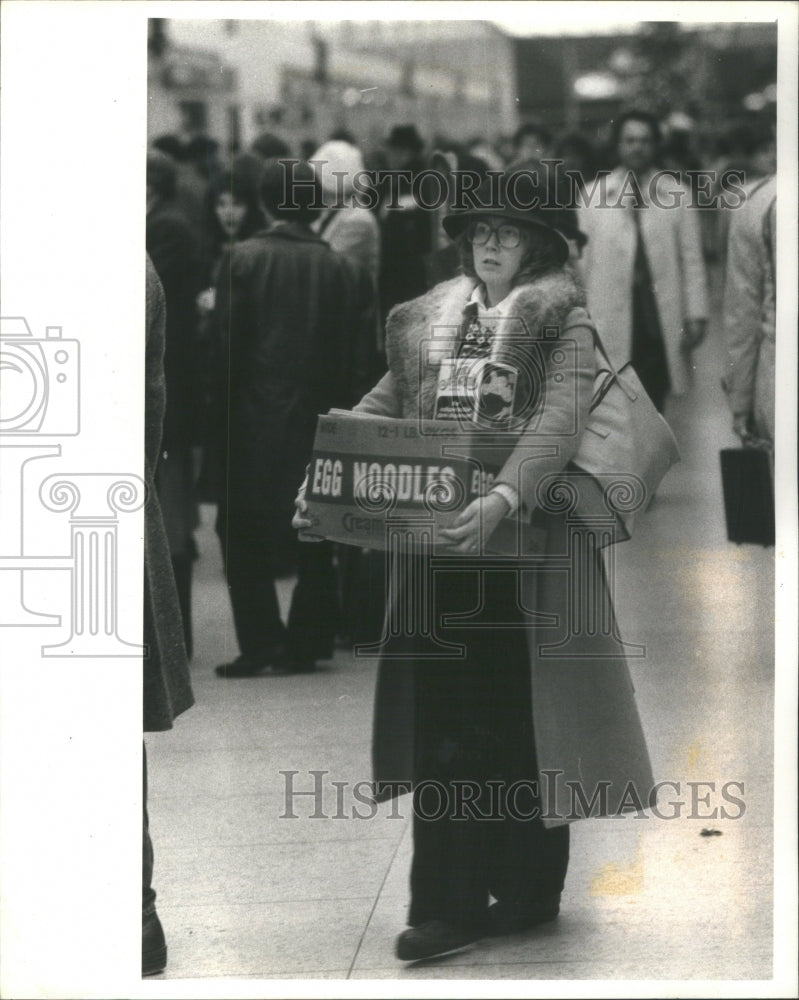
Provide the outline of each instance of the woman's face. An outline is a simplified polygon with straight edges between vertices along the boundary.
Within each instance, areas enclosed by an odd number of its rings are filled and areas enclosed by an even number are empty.
[[[525,227],[498,216],[485,216],[470,225],[469,234],[472,244],[474,268],[477,275],[488,287],[504,288],[510,286],[520,268],[521,262],[528,245],[529,237]]]
[[[220,224],[230,240],[234,237],[246,213],[246,207],[243,203],[236,201],[230,192],[222,192],[218,197],[215,211]]]

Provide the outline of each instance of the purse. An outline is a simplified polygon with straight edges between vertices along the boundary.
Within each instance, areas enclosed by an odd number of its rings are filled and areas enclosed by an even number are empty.
[[[681,459],[677,443],[669,425],[655,407],[630,362],[616,370],[594,325],[590,324],[595,346],[605,364],[596,374],[588,422],[581,438],[576,455],[572,459],[573,464],[598,479],[603,489],[607,503],[614,509],[630,536],[636,513],[648,505],[669,468]]]

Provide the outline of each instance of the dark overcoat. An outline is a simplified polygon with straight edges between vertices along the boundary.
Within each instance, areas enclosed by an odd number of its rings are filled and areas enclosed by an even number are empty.
[[[167,399],[156,480],[165,528],[173,555],[188,555],[192,552],[191,535],[199,521],[194,488],[192,447],[201,443],[197,433],[199,410],[197,390],[199,357],[198,313],[196,299],[202,285],[202,274],[197,237],[175,200],[156,203],[147,214],[146,231],[146,248],[161,282],[166,302],[164,365]]]
[[[165,332],[165,301],[162,287],[151,260],[146,258],[145,435],[145,476],[147,495],[144,512],[144,582],[143,637],[146,649],[143,659],[143,723],[145,732],[171,729],[174,718],[194,704],[184,641],[183,628],[167,539],[154,479],[160,448],[166,395],[163,364]]]
[[[592,489],[600,492],[582,507],[586,510],[601,509],[601,490],[591,478],[568,470],[588,418],[596,365],[590,322],[576,275],[567,268],[515,289],[509,315],[521,319],[538,346],[543,390],[532,437],[525,433],[496,480],[512,486],[520,496],[522,517],[536,518],[546,531],[546,557],[533,569],[521,573],[521,600],[527,626],[536,757],[541,783],[545,824],[553,826],[589,813],[581,807],[580,793],[589,801],[598,792],[592,814],[613,814],[649,804],[653,782],[649,757],[634,698],[624,647],[619,637],[600,552],[589,557],[594,579],[586,594],[576,597],[575,571],[568,568],[576,523],[567,510],[557,511],[557,490],[543,511],[541,488],[557,474],[580,490]],[[433,335],[437,357],[454,352],[462,313],[475,282],[463,276],[441,284],[422,297],[394,309],[386,328],[389,372],[355,410],[405,418],[431,415],[437,380],[436,366],[420,364],[420,345]],[[379,666],[374,719],[373,760],[377,798],[385,798],[411,786],[414,779],[414,638],[395,634],[386,641]],[[532,456],[529,441],[549,444],[548,454]],[[591,531],[582,526],[583,539]]]
[[[279,516],[289,535],[293,502],[312,449],[318,415],[333,406],[351,406],[352,345],[359,314],[355,304],[355,287],[351,269],[323,240],[301,223],[281,222],[232,247],[221,262],[215,307],[215,322],[226,401],[227,477],[226,503],[229,509]]]

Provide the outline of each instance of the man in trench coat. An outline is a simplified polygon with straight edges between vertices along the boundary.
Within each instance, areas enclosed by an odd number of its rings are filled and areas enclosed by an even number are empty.
[[[730,225],[724,298],[724,326],[727,351],[725,382],[729,405],[733,415],[733,430],[744,440],[754,437],[773,447],[775,427],[776,272],[776,178],[772,176],[757,184],[748,194],[746,205],[734,214]]]
[[[632,111],[618,119],[616,133],[620,165],[606,178],[597,178],[580,202],[579,226],[588,238],[581,260],[589,312],[617,368],[630,361],[659,411],[663,410],[669,393],[682,394],[689,388],[692,368],[691,353],[704,337],[708,313],[706,279],[697,209],[689,205],[690,193],[672,173],[658,174],[655,169],[659,134],[658,123],[649,113]]]

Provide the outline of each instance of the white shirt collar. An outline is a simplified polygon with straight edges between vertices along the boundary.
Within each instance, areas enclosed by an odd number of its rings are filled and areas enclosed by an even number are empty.
[[[478,308],[478,316],[489,315],[493,317],[504,317],[507,313],[513,290],[499,303],[494,306],[489,307],[486,303],[485,296],[485,287],[482,282],[478,282],[473,289],[469,300],[469,304],[476,304]]]

